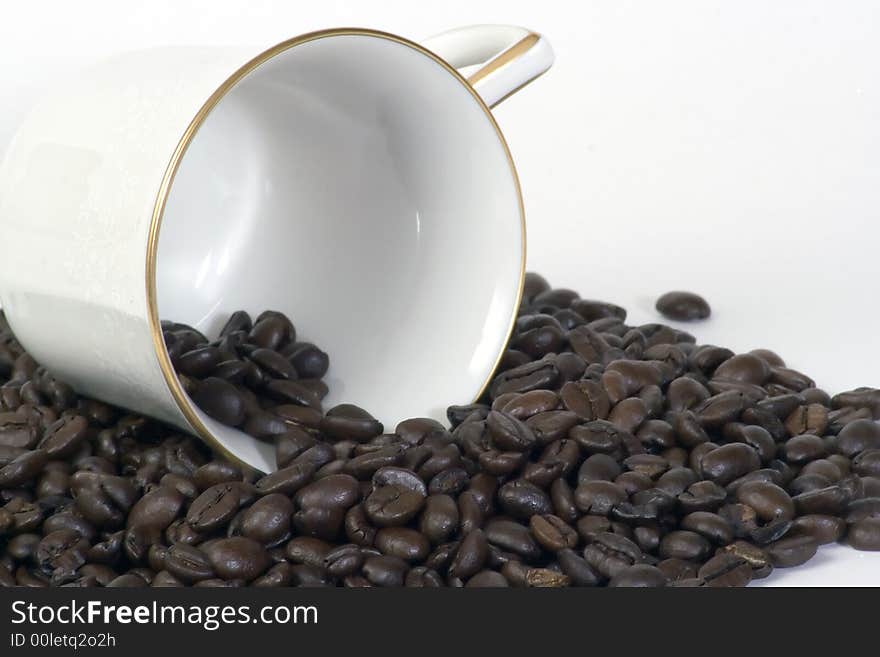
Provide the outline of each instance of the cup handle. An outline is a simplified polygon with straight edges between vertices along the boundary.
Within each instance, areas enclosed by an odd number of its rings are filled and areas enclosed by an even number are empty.
[[[493,107],[540,76],[550,68],[554,59],[553,50],[545,37],[525,28],[501,25],[473,25],[447,31],[424,40],[422,44],[458,70],[476,66],[476,70],[468,70],[462,74],[480,95],[489,107]]]

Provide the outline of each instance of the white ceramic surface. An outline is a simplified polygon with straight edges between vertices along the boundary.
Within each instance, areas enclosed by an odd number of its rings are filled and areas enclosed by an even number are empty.
[[[327,31],[290,40],[245,65],[257,49],[173,48],[129,53],[95,67],[35,110],[17,133],[0,170],[0,209],[5,239],[0,250],[0,297],[11,326],[37,360],[82,392],[147,414],[216,440],[234,456],[265,471],[274,469],[274,450],[209,418],[194,407],[173,376],[155,324],[159,317],[186,322],[214,335],[234,309],[279,309],[294,319],[301,339],[316,341],[332,355],[328,407],[343,401],[359,403],[390,426],[409,416],[443,417],[447,400],[467,402],[479,393],[499,358],[517,308],[525,254],[523,210],[516,173],[504,140],[479,92],[492,104],[539,76],[553,61],[547,42],[518,27],[478,26],[441,36],[438,44],[460,66],[479,65],[473,88],[436,55],[396,36],[364,30]]]

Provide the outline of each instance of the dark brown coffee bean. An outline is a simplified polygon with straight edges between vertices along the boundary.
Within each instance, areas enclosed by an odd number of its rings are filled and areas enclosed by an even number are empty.
[[[129,513],[127,523],[127,528],[142,527],[150,529],[163,530],[175,519],[182,510],[185,499],[175,488],[160,486],[148,493],[134,504]]]
[[[578,542],[578,533],[569,525],[556,515],[533,515],[530,519],[530,525],[531,531],[537,542],[548,551],[555,552],[568,548],[574,548]]]
[[[761,466],[760,458],[754,449],[744,443],[731,443],[712,450],[704,455],[700,461],[700,467],[705,477],[723,486],[728,484],[751,471],[756,470]]]
[[[243,513],[241,525],[241,534],[265,545],[276,545],[289,535],[294,507],[289,498],[278,493],[267,495],[259,499]]]
[[[530,450],[537,443],[537,438],[530,428],[523,422],[508,414],[492,411],[487,415],[487,426],[493,443],[499,450],[522,452]]]
[[[193,501],[187,513],[186,519],[190,526],[197,531],[204,532],[209,532],[227,524],[239,509],[240,499],[240,489],[238,484],[233,482],[214,485],[209,488]]]
[[[294,499],[298,507],[305,509],[312,508],[336,508],[344,511],[353,506],[360,500],[361,491],[357,480],[346,474],[336,474],[319,479],[296,492]]]
[[[810,535],[801,535],[779,540],[766,546],[765,551],[774,567],[791,567],[801,565],[817,554],[818,542]]]
[[[486,526],[485,535],[489,543],[502,549],[518,555],[527,561],[533,561],[541,555],[541,549],[526,526],[514,521],[500,518],[491,520]]]
[[[624,537],[616,534],[606,532],[597,534],[594,539],[584,550],[584,559],[591,567],[607,579],[611,579],[629,567],[641,562],[643,558],[643,554],[636,544]]]
[[[795,514],[795,505],[791,498],[785,490],[769,482],[753,481],[744,484],[737,489],[736,496],[738,501],[755,509],[758,517],[765,521],[782,520],[791,520]]]
[[[166,570],[175,577],[184,582],[194,582],[215,577],[214,571],[207,556],[198,548],[177,542],[169,548],[164,563]]]
[[[682,520],[680,525],[682,529],[698,533],[717,545],[726,545],[734,539],[733,528],[728,520],[715,513],[703,512],[696,512],[686,515]]]
[[[425,502],[425,496],[406,488],[394,485],[376,488],[364,502],[364,511],[369,520],[378,527],[403,526],[420,512]]]
[[[864,477],[880,477],[880,449],[866,449],[854,457],[852,461],[852,470],[858,475]],[[2,477],[2,470],[0,470],[0,477]]]
[[[619,486],[609,481],[596,480],[580,482],[574,493],[576,506],[581,512],[596,515],[608,515],[614,507],[626,501],[628,497],[625,491]]]
[[[26,483],[31,480],[37,477],[40,472],[49,459],[49,456],[45,450],[37,449],[22,454],[0,469],[0,488],[6,488],[11,489]]]
[[[699,568],[698,574],[708,587],[721,588],[745,587],[752,579],[752,566],[742,558],[730,553],[718,553]]]
[[[247,581],[254,579],[270,567],[270,559],[268,553],[263,545],[249,538],[243,537],[230,537],[207,542],[201,548],[217,575],[227,580],[240,579]]]
[[[455,534],[459,526],[459,510],[455,501],[450,495],[432,495],[427,497],[424,510],[421,515],[419,527],[421,532],[425,535],[430,542],[436,545],[447,541]]]
[[[384,429],[383,425],[365,411],[351,404],[341,404],[329,410],[321,422],[320,427],[321,431],[331,438],[340,440],[347,439],[363,442],[381,434]]]
[[[525,364],[505,371],[495,377],[490,385],[490,395],[493,399],[507,392],[513,392],[522,393],[537,389],[549,389],[558,381],[560,376],[559,371],[553,363],[545,360],[541,360]]]
[[[278,470],[258,480],[255,484],[256,489],[262,494],[281,493],[287,495],[293,494],[308,482],[317,468],[313,462],[305,461],[301,462],[295,462],[288,466]]]
[[[234,385],[220,378],[214,377],[208,377],[199,383],[193,395],[193,400],[200,409],[213,418],[224,424],[231,426],[239,426],[245,421],[245,406],[241,395]]]
[[[329,368],[329,355],[311,343],[297,343],[289,353],[289,357],[299,376],[305,378],[320,379],[326,374]]]
[[[702,297],[694,293],[679,291],[664,293],[657,301],[655,307],[659,312],[670,319],[677,321],[692,321],[709,318],[711,312],[709,305]]]
[[[386,555],[371,556],[366,559],[362,568],[363,574],[371,584],[384,587],[398,587],[403,586],[407,572],[409,569],[408,564],[400,558]]]
[[[657,567],[645,564],[637,564],[626,568],[617,573],[610,581],[608,587],[635,587],[639,588],[654,587],[663,587],[667,585],[668,581],[666,575],[660,570]]]
[[[846,522],[842,519],[831,515],[811,514],[798,517],[793,520],[791,528],[792,534],[797,535],[801,534],[810,536],[820,545],[835,542],[841,539],[846,532]]]
[[[505,484],[498,490],[498,501],[504,511],[514,517],[524,520],[528,520],[535,514],[552,514],[552,503],[548,494],[536,486],[522,479],[516,479]]]
[[[850,526],[847,536],[847,541],[850,546],[860,550],[865,550],[876,551],[880,550],[880,517],[872,517],[859,520]]]

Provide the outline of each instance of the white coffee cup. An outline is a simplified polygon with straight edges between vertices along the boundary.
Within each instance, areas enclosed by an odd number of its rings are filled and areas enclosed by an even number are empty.
[[[300,339],[315,341],[331,355],[327,407],[347,400],[364,407],[389,426],[411,415],[443,418],[446,404],[471,402],[487,384],[509,337],[521,295],[525,253],[523,206],[516,173],[506,142],[488,109],[550,68],[553,52],[543,37],[516,26],[475,26],[447,32],[419,45],[397,36],[366,29],[333,29],[299,36],[266,50],[234,48],[165,48],[120,55],[92,69],[37,107],[18,131],[0,168],[0,301],[14,332],[35,358],[82,393],[151,416],[200,436],[224,454],[267,472],[275,469],[273,448],[212,419],[195,407],[178,382],[162,340],[160,318],[191,324],[212,336],[234,310],[281,310],[295,322]]]

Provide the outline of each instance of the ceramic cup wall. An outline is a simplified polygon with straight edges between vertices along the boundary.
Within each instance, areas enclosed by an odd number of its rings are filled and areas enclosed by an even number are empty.
[[[345,401],[361,404],[390,426],[408,416],[443,417],[444,405],[473,400],[488,382],[512,327],[521,291],[525,252],[523,208],[515,167],[489,108],[540,75],[553,63],[547,40],[520,27],[474,26],[439,35],[422,46],[393,35],[362,29],[327,30],[291,39],[270,49],[164,48],[118,56],[89,71],[34,110],[16,135],[0,169],[0,301],[12,328],[35,358],[82,393],[152,416],[200,436],[222,452],[265,471],[275,469],[272,447],[212,420],[193,405],[177,381],[161,338],[160,318],[189,323],[213,335],[233,310],[278,309],[293,318],[301,339],[314,340],[331,354],[329,406]]]

